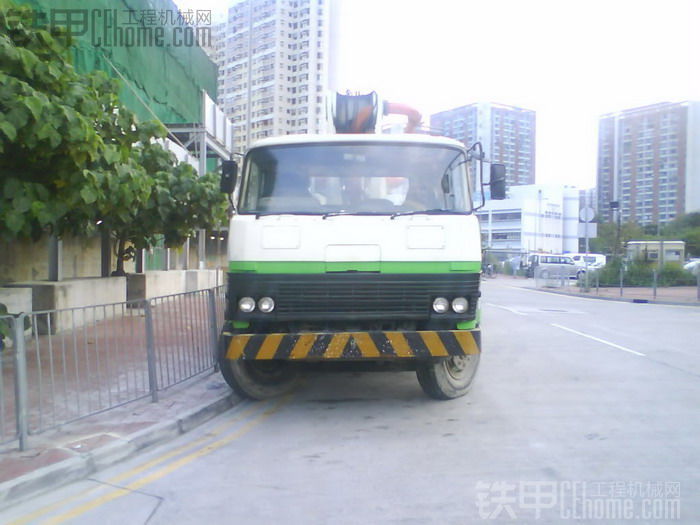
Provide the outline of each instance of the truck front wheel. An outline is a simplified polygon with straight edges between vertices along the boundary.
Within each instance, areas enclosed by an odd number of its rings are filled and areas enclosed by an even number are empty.
[[[430,397],[441,400],[446,400],[464,396],[469,390],[475,377],[479,362],[479,354],[474,355],[456,356],[436,361],[430,361],[419,363],[416,370],[418,380],[424,392]]]
[[[263,400],[281,396],[291,391],[297,384],[300,376],[298,368],[294,363],[278,360],[265,360],[253,361],[240,359],[236,360],[224,359],[220,360],[222,374],[227,383],[236,393],[242,397],[258,400]]]

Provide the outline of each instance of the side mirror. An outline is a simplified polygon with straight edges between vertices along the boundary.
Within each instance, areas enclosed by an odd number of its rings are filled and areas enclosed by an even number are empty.
[[[490,188],[491,198],[495,200],[504,200],[506,197],[506,172],[505,165],[501,164],[491,164],[489,184]]]
[[[224,160],[222,163],[221,172],[220,189],[222,193],[230,194],[234,191],[236,184],[238,169],[236,162],[231,160]]]

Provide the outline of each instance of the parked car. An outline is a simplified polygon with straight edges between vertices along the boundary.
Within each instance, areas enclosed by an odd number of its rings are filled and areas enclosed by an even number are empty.
[[[699,275],[697,274],[700,273],[700,259],[691,259],[686,263],[685,263],[683,267],[685,271],[686,270],[689,271],[695,275]]]
[[[586,271],[578,268],[571,257],[562,255],[544,254],[533,254],[528,257],[527,277],[536,277],[545,279],[556,278],[577,278]]]

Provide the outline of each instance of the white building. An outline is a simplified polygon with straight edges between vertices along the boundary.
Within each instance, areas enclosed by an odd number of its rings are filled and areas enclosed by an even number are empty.
[[[213,29],[213,58],[219,67],[218,101],[234,124],[235,142],[239,149],[244,149],[254,140],[268,136],[298,133],[316,133],[325,131],[327,125],[325,95],[335,84],[331,68],[332,42],[337,15],[331,0],[239,0],[230,7],[226,21]]]
[[[579,229],[579,190],[572,187],[545,185],[524,185],[510,187],[507,199],[501,201],[493,200],[487,201],[485,207],[477,212],[481,223],[483,247],[492,251],[497,251],[514,255],[520,253],[539,252],[562,253],[578,251]]]

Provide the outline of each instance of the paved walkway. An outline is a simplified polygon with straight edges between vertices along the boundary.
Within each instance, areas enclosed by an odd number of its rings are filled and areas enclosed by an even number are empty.
[[[0,449],[0,509],[27,499],[37,494],[86,477],[101,469],[125,459],[148,447],[168,441],[227,410],[240,401],[232,392],[218,372],[208,372],[160,393],[159,403],[153,403],[148,399],[142,399],[97,415],[78,420],[53,430],[29,437],[29,450],[19,451],[16,441]]]

